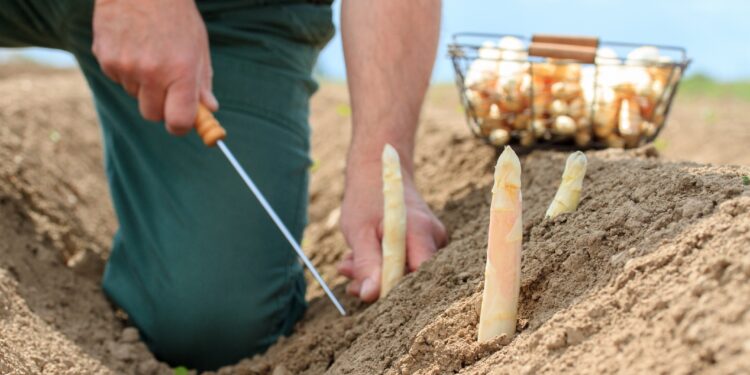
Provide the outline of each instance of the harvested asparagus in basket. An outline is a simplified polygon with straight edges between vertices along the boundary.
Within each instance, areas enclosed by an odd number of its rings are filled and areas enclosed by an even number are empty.
[[[621,57],[610,47],[589,47],[590,60],[580,60],[597,65],[585,64],[571,59],[575,57],[546,57],[542,61],[529,59],[534,43],[528,45],[513,36],[504,36],[496,42],[486,41],[478,51],[478,55],[469,66],[463,86],[468,112],[482,137],[496,147],[517,143],[526,146],[564,140],[582,147],[605,145],[609,147],[632,148],[654,138],[664,123],[672,93],[680,79],[684,65],[675,62],[656,47],[645,46],[632,49],[626,57]]]
[[[511,147],[506,146],[503,152],[498,159],[495,170],[491,204],[485,279],[478,330],[478,341],[483,342],[503,334],[511,338],[515,334],[520,286],[520,267],[522,240],[522,216],[521,171],[520,161]]]

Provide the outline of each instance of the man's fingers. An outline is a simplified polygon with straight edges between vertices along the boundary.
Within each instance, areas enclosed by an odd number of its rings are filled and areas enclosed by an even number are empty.
[[[121,81],[120,77],[116,70],[110,65],[106,65],[100,62],[100,66],[104,75],[114,82],[116,83],[120,83]]]
[[[410,220],[407,225],[407,235],[406,239],[407,253],[407,264],[409,271],[415,271],[424,262],[432,257],[437,251],[441,243],[447,241],[447,236],[444,229],[440,223],[430,215],[429,217],[414,215],[409,218]]]
[[[346,293],[350,295],[355,297],[359,297],[359,292],[361,288],[361,283],[357,280],[353,280],[347,285],[346,292]]]
[[[433,235],[438,249],[445,247],[448,244],[449,238],[446,228],[440,220],[434,217],[432,221],[433,231]]]
[[[382,257],[381,250],[381,244],[377,237],[375,229],[373,228],[357,238],[355,242],[351,243],[354,253],[354,279],[362,283],[358,294],[361,299],[366,302],[371,302],[377,300],[380,292],[381,266]]]
[[[191,77],[187,77],[176,80],[167,89],[166,99],[164,109],[164,116],[168,132],[175,135],[183,135],[187,133],[194,127],[194,123],[197,112],[198,100],[198,92],[195,78]]]
[[[365,302],[372,302],[376,301],[379,297],[380,291],[380,277],[379,275],[375,277],[368,277],[362,282],[362,286],[360,290],[359,295],[360,299]]]
[[[140,90],[140,86],[137,82],[137,81],[127,78],[122,78],[122,79],[121,83],[124,89],[130,96],[134,97],[138,97],[138,95]]]
[[[422,263],[430,259],[437,251],[437,247],[434,239],[431,233],[421,232],[423,233],[407,234],[407,265],[410,272],[417,270]]]
[[[165,92],[161,87],[144,85],[140,87],[137,98],[138,97],[139,109],[143,117],[148,120],[156,122],[164,120],[164,114]]]
[[[200,99],[203,104],[207,106],[210,110],[215,112],[219,109],[219,105],[218,101],[213,93],[212,86],[213,71],[210,57],[210,53],[206,50],[201,77],[201,82]]]
[[[352,252],[348,252],[339,263],[337,267],[338,273],[350,279],[354,278],[354,265],[353,256]]]
[[[201,91],[200,100],[207,108],[213,112],[217,111],[219,109],[219,105],[218,101],[210,89],[202,89]]]

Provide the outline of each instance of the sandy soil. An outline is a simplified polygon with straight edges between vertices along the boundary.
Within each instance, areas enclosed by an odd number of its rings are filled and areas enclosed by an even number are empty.
[[[665,128],[662,134],[662,141],[659,145],[663,156],[670,159],[679,160],[688,160],[701,163],[750,165],[750,153],[747,148],[750,143],[750,116],[747,115],[750,104],[746,101],[728,98],[722,101],[718,99],[689,99],[676,101],[674,110],[670,118],[671,125]]]
[[[566,154],[539,151],[523,157],[524,251],[519,333],[511,342],[500,340],[480,345],[475,342],[482,283],[491,175],[495,152],[469,137],[452,88],[433,89],[424,112],[417,156],[419,188],[451,232],[451,243],[419,271],[408,276],[386,299],[368,306],[343,295],[343,279],[335,275],[335,263],[347,249],[336,227],[349,129],[345,88],[327,84],[313,102],[313,156],[317,162],[312,176],[310,219],[303,246],[353,314],[341,319],[313,282],[309,285],[310,309],[293,336],[281,340],[265,354],[222,369],[218,373],[305,374],[576,373],[750,373],[750,247],[750,188],[742,183],[741,175],[750,175],[750,156],[745,151],[750,135],[744,115],[748,102],[678,101],[662,144],[633,151],[588,152],[590,164],[579,211],[551,220],[542,217],[556,188]],[[104,179],[98,129],[85,85],[78,73],[23,70],[0,75],[0,309],[0,374],[53,373],[171,373],[169,368],[154,359],[98,289],[98,280],[115,224]],[[671,161],[675,159],[746,166],[717,166]]]

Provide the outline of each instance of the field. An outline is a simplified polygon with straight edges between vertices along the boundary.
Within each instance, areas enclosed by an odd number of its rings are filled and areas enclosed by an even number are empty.
[[[417,183],[423,195],[451,232],[451,243],[418,271],[405,278],[387,298],[369,306],[344,295],[344,280],[335,273],[335,264],[347,249],[335,223],[343,185],[344,158],[349,132],[346,88],[339,84],[325,83],[313,101],[313,158],[310,223],[302,245],[353,315],[341,318],[314,283],[309,282],[310,309],[292,336],[281,340],[265,354],[217,371],[222,374],[373,374],[700,373],[750,373],[750,199],[750,119],[750,101],[720,84],[691,81],[678,99],[667,128],[653,145],[630,151],[613,150],[588,152],[589,170],[579,211],[550,220],[542,217],[557,187],[566,154],[540,151],[523,156],[524,236],[519,332],[513,341],[475,342],[483,275],[492,171],[496,153],[469,136],[453,86],[437,86],[431,90],[423,114],[417,149]],[[175,371],[154,359],[124,322],[124,314],[109,304],[97,285],[116,225],[105,183],[100,138],[90,96],[79,73],[17,66],[0,68],[0,374],[171,373]]]

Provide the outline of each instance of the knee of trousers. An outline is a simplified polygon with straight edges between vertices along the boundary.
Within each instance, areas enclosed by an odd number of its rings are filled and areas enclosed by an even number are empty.
[[[205,293],[187,288],[176,288],[165,292],[152,303],[153,323],[143,335],[147,344],[158,358],[174,366],[184,366],[201,370],[209,370],[232,364],[244,358],[263,352],[282,335],[290,334],[294,325],[302,316],[306,307],[304,299],[304,280],[301,272],[284,280],[270,280],[263,285],[248,286],[243,292],[218,288],[214,292]]]

